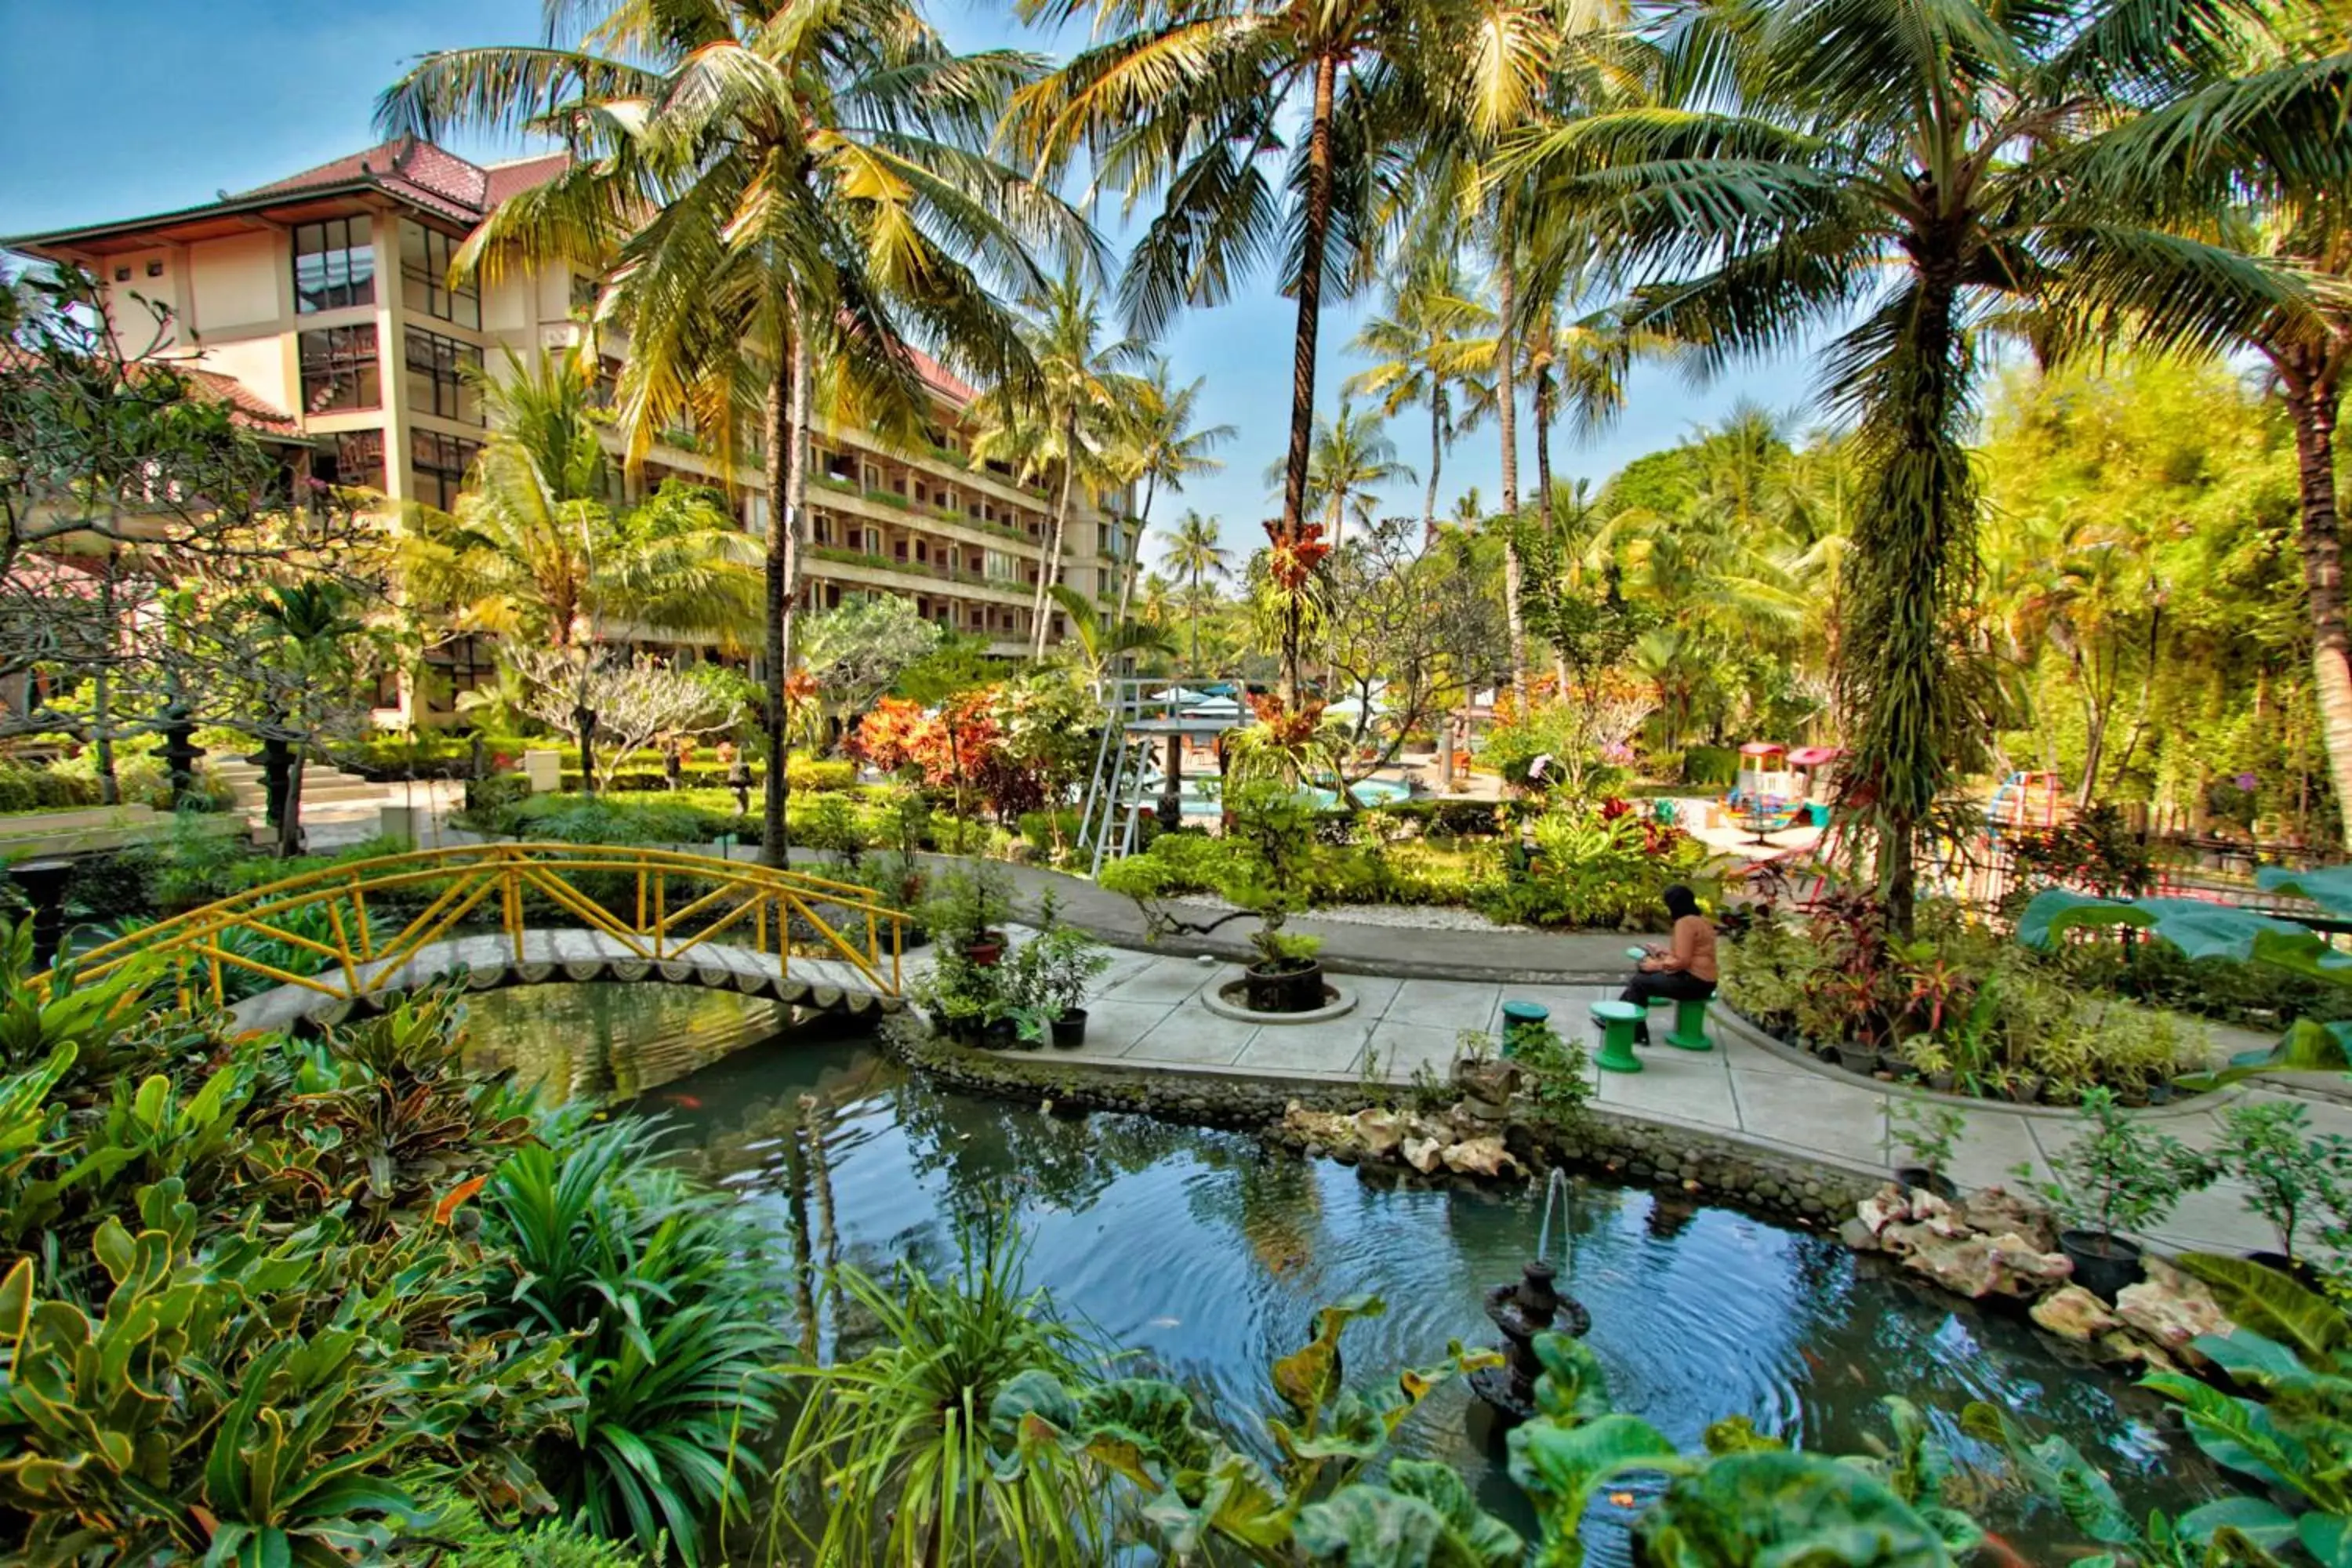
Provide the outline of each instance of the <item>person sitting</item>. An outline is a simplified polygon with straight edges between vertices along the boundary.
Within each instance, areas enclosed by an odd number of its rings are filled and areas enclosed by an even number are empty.
[[[1653,1000],[1703,1000],[1714,995],[1718,977],[1717,933],[1711,922],[1700,911],[1696,896],[1688,887],[1677,883],[1664,889],[1661,897],[1673,922],[1667,945],[1652,944],[1618,1000],[1644,1007],[1645,1013],[1634,1034],[1637,1045],[1649,1043],[1645,1009]]]

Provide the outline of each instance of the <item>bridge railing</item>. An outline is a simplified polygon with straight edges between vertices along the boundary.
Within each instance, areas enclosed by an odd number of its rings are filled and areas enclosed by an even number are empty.
[[[796,944],[851,966],[880,994],[900,994],[907,916],[877,902],[871,889],[790,870],[654,847],[542,843],[486,843],[404,853],[338,864],[267,884],[137,930],[76,956],[75,974],[94,981],[133,963],[158,957],[180,958],[180,991],[184,1003],[200,984],[216,1005],[226,1004],[228,973],[242,971],[337,998],[356,998],[380,990],[428,944],[482,923],[485,907],[520,963],[533,908],[552,908],[566,925],[599,932],[649,962],[676,961],[719,942],[774,956],[789,976]],[[237,945],[257,936],[318,961],[307,973]]]

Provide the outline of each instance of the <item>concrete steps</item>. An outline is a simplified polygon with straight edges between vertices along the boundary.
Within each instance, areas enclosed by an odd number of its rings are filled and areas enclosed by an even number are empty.
[[[385,797],[386,785],[314,763],[305,767],[300,795],[302,808],[328,805],[378,803]],[[261,766],[233,757],[212,763],[214,773],[229,784],[238,807],[257,811],[266,804],[267,794]]]

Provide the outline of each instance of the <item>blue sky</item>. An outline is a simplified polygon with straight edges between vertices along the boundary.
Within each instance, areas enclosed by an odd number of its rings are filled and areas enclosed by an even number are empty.
[[[0,0],[0,235],[170,209],[259,184],[370,144],[373,98],[412,57],[436,47],[529,40],[540,28],[539,0]],[[1274,507],[1260,481],[1286,438],[1294,311],[1263,279],[1239,302],[1185,317],[1163,346],[1181,379],[1205,377],[1205,422],[1235,426],[1224,468],[1154,508],[1162,523],[1187,504],[1223,517],[1227,541],[1246,550]],[[1810,408],[1811,372],[1801,361],[1751,366],[1696,390],[1669,371],[1637,370],[1624,418],[1607,437],[1584,447],[1556,441],[1555,464],[1562,477],[1601,479],[1632,458],[1671,443],[1745,395],[1778,411]],[[1020,28],[1007,3],[938,0],[935,20],[959,47],[1046,46]],[[1474,484],[1491,504],[1498,491],[1499,451],[1491,425],[1448,455],[1440,507]],[[1342,378],[1360,365],[1345,347],[1368,300],[1328,308],[1321,324],[1318,393],[1328,412]],[[1425,425],[1409,409],[1391,428],[1404,461],[1420,470],[1427,461]],[[1383,500],[1392,512],[1418,512],[1418,487],[1402,487]],[[459,144],[457,150],[476,157],[512,155],[527,148]],[[1532,451],[1522,430],[1522,487],[1532,487]]]

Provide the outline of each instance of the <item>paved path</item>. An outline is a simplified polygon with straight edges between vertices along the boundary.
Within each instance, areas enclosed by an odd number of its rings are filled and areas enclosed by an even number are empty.
[[[1055,1057],[1161,1070],[1339,1081],[1410,1082],[1419,1069],[1445,1074],[1464,1028],[1499,1032],[1499,1006],[1507,997],[1542,1003],[1563,1035],[1592,1041],[1588,1006],[1618,988],[1613,984],[1552,984],[1389,977],[1341,978],[1357,1000],[1352,1013],[1320,1024],[1269,1026],[1211,1015],[1199,996],[1239,973],[1230,965],[1129,952],[1118,954],[1096,988],[1086,1047]],[[1890,1163],[1883,1139],[1888,1091],[1789,1051],[1717,1008],[1711,1027],[1718,1048],[1697,1054],[1656,1045],[1642,1051],[1643,1073],[1592,1072],[1600,1105],[1650,1120],[1679,1124],[1852,1169],[1885,1171]],[[2038,1181],[2050,1179],[2050,1156],[2064,1147],[2078,1123],[2072,1111],[1962,1102],[1969,1119],[1950,1173],[1965,1188],[2014,1183],[2013,1167],[2028,1163]],[[2242,1207],[2242,1191],[2225,1182],[2189,1197],[2151,1240],[2168,1250],[2246,1251],[2275,1246],[2265,1224]],[[2142,1114],[2193,1148],[2208,1148],[2221,1136],[2216,1109],[2239,1098],[2276,1099],[2279,1090],[2252,1087]],[[2352,1105],[2305,1101],[2315,1131],[2352,1134]]]

